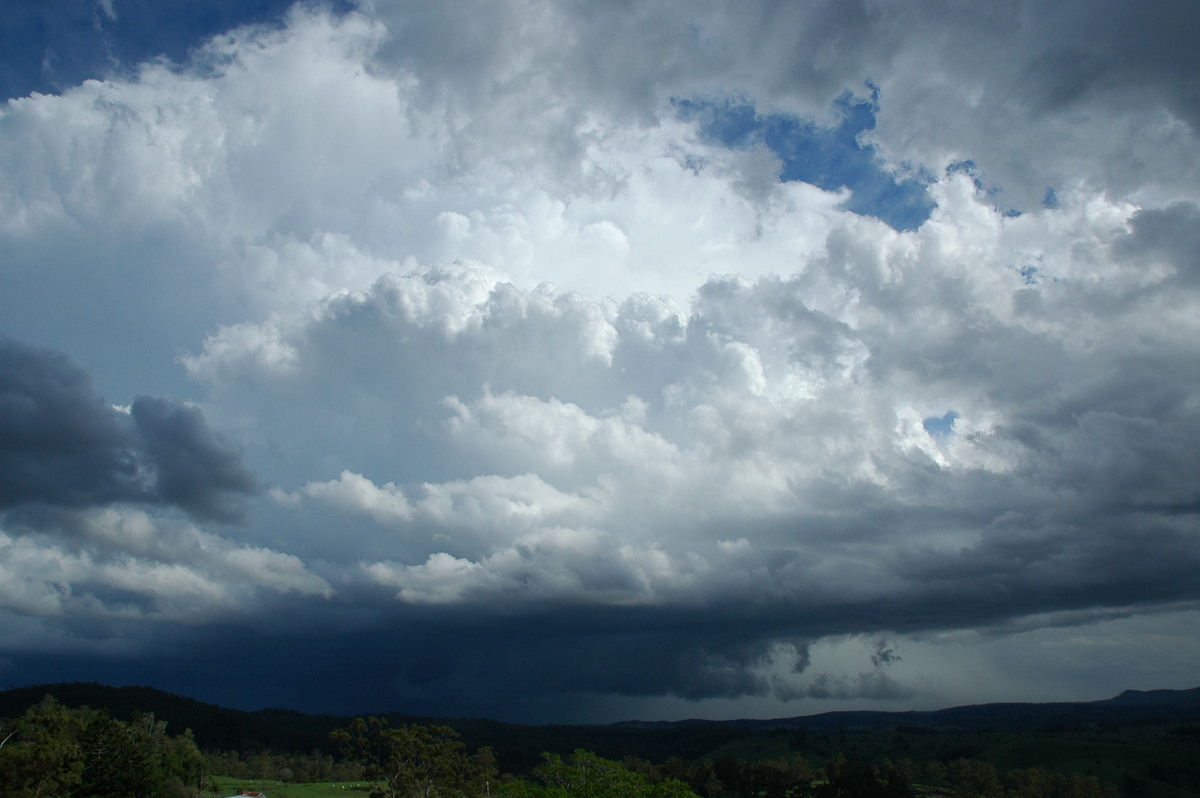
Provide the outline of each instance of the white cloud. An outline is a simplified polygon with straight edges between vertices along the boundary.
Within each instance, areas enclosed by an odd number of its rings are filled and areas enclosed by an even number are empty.
[[[266,592],[332,596],[330,585],[292,555],[253,546],[243,546],[179,520],[153,516],[138,510],[110,507],[52,518],[32,528],[0,530],[0,571],[5,572],[3,608],[42,617],[128,618],[193,623],[258,615],[256,604]]]
[[[319,483],[310,483],[304,487],[303,492],[308,497],[329,503],[343,509],[367,513],[380,523],[385,524],[407,521],[412,518],[412,510],[404,494],[391,482],[379,488],[359,474],[343,470],[338,480]]]
[[[518,537],[478,562],[441,552],[432,553],[423,563],[409,565],[387,562],[364,564],[362,569],[374,582],[397,589],[396,598],[403,603],[425,604],[506,602],[516,608],[554,601],[597,603],[619,606],[655,605],[682,598],[689,603],[694,599],[690,590],[708,569],[708,562],[695,554],[675,559],[658,547],[625,543],[594,530],[550,527]]]

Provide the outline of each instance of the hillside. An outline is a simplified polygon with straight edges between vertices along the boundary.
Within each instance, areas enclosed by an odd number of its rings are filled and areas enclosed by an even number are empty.
[[[1006,768],[1037,766],[1069,772],[1095,773],[1113,782],[1152,778],[1200,791],[1200,690],[1127,691],[1110,699],[1090,702],[1002,703],[955,707],[926,712],[841,712],[768,720],[644,722],[603,725],[524,726],[479,719],[434,719],[383,713],[393,723],[438,723],[455,727],[469,747],[492,746],[502,770],[521,774],[538,762],[543,751],[567,753],[580,747],[617,760],[630,755],[654,762],[728,758],[756,760],[802,756],[816,764],[839,752],[864,760],[903,759],[938,762],[973,757]],[[15,717],[49,693],[66,705],[107,709],[115,718],[125,719],[135,712],[151,712],[175,733],[191,728],[200,747],[207,750],[330,752],[329,733],[348,724],[351,718],[272,709],[250,712],[228,709],[146,687],[114,687],[86,682],[14,688],[0,693],[0,717]]]
[[[1186,690],[1125,691],[1113,698],[1089,702],[999,703],[960,706],[931,711],[888,712],[884,711],[842,711],[779,719],[725,721],[720,723],[748,728],[793,728],[811,731],[846,730],[882,730],[899,726],[914,726],[937,730],[1028,732],[1055,726],[1168,724],[1194,722],[1200,715],[1200,687]],[[709,721],[695,720],[681,723],[709,723]]]

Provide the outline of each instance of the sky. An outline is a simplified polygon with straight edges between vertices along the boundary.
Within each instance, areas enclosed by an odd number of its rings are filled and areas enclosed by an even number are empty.
[[[0,12],[0,590],[0,687],[74,680],[150,685],[231,707],[488,717],[525,723],[791,716],[841,709],[908,710],[997,701],[1097,700],[1128,690],[1200,685],[1200,170],[1200,6],[1190,0],[705,2],[351,0],[322,4],[220,0],[17,0]]]

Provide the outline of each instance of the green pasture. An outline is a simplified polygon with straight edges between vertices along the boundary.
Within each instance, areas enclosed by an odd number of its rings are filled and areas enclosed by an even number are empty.
[[[370,786],[368,782],[361,781],[349,782],[294,783],[270,780],[242,779],[218,776],[210,778],[208,787],[203,794],[204,798],[225,798],[249,791],[264,793],[269,798],[363,798],[368,794]]]

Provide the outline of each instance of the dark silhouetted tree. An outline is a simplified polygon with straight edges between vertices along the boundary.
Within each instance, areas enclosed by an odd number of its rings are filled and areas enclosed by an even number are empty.
[[[362,765],[366,779],[376,782],[370,794],[375,798],[424,798],[489,795],[496,776],[495,760],[490,749],[483,749],[475,754],[468,754],[456,731],[448,727],[411,725],[390,727],[385,718],[355,718],[348,729],[336,730],[332,736],[346,757]]]

